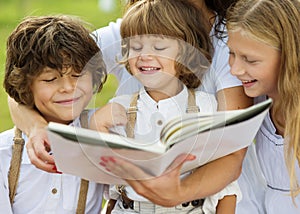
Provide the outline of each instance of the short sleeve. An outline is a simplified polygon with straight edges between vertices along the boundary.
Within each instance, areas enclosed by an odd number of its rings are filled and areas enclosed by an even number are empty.
[[[223,199],[225,196],[232,195],[236,195],[237,199],[237,204],[242,198],[242,194],[238,184],[237,181],[235,181],[231,183],[222,190],[219,192],[209,197],[205,198],[203,206],[203,209],[204,213],[211,214],[217,213],[216,212],[216,208],[219,200]]]

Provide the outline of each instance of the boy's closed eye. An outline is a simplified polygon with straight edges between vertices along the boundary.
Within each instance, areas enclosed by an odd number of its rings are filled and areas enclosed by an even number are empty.
[[[54,77],[52,78],[44,79],[41,81],[48,82],[52,82],[56,80],[57,78],[58,77]]]

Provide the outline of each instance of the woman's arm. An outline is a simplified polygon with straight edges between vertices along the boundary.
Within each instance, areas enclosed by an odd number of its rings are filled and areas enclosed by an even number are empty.
[[[57,172],[55,166],[53,157],[48,153],[50,149],[50,144],[48,140],[46,129],[47,123],[43,117],[36,111],[20,104],[16,103],[13,99],[9,97],[8,102],[11,116],[13,121],[15,125],[23,131],[28,137],[28,141],[26,145],[27,152],[30,159],[32,163],[38,168],[48,172]]]

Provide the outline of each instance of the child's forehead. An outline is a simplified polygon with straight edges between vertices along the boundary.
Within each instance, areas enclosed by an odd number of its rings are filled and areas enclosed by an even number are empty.
[[[42,70],[41,74],[51,74],[56,73],[63,74],[67,74],[72,73],[77,71],[72,67],[72,66],[68,64],[64,64],[62,68],[62,69],[47,67],[49,66],[45,66]]]

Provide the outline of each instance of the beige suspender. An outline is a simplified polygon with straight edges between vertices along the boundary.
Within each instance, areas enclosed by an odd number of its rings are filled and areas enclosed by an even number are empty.
[[[137,109],[137,101],[139,97],[139,93],[137,91],[132,97],[131,101],[130,106],[127,112],[127,121],[128,121],[126,125],[125,129],[127,136],[127,137],[134,138],[134,130],[136,121]]]
[[[135,93],[132,97],[131,101],[130,106],[127,112],[127,119],[128,121],[126,125],[126,131],[127,137],[135,138],[134,137],[134,129],[136,121],[137,105],[137,101],[139,97],[139,93]],[[186,113],[193,113],[200,112],[200,110],[198,106],[196,105],[195,92],[194,90],[188,90],[188,105],[186,111]]]
[[[24,141],[21,130],[17,128],[15,128],[15,133],[14,142],[11,161],[10,167],[8,175],[9,193],[10,201],[12,206],[16,192],[19,176],[21,162],[22,158],[22,154],[25,142]],[[81,183],[80,188],[76,214],[84,214],[85,212],[85,208],[87,196],[89,181],[85,180],[86,179],[81,179]],[[82,127],[84,128],[88,128],[88,110],[85,110],[81,113],[80,118],[80,122]]]
[[[16,126],[15,129],[15,133],[13,149],[12,158],[11,157],[10,167],[8,175],[9,192],[9,196],[11,204],[13,204],[13,202],[15,195],[17,187],[18,180],[20,171],[20,167],[22,158],[22,154],[24,146],[25,143],[23,138],[22,137],[22,132]]]
[[[81,183],[80,188],[78,201],[77,206],[76,214],[84,214],[85,212],[85,210],[87,195],[89,183],[90,182],[84,179],[81,179]],[[81,113],[80,118],[81,127],[86,128],[88,128],[88,110],[85,110]]]
[[[188,105],[186,111],[186,113],[195,113],[200,112],[200,110],[198,106],[196,105],[195,92],[194,90],[188,90]]]

